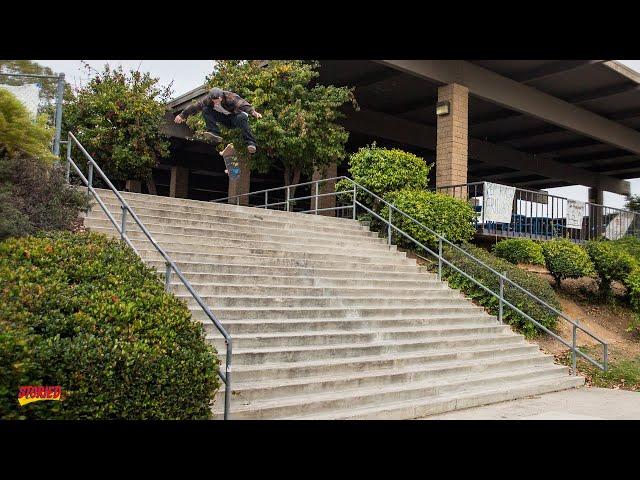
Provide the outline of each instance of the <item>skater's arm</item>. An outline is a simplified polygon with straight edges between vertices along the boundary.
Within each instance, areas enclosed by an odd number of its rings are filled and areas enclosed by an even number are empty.
[[[238,95],[239,94],[232,93],[232,101],[235,103],[237,110],[244,112],[255,117],[256,118],[260,118],[261,116],[249,102],[243,98]]]

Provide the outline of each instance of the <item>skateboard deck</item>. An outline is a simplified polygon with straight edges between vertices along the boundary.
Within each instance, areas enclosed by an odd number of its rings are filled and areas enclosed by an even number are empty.
[[[232,143],[229,143],[225,148],[220,154],[223,158],[226,166],[227,172],[231,180],[238,177],[241,172],[239,163],[238,159],[236,155],[235,149]]]

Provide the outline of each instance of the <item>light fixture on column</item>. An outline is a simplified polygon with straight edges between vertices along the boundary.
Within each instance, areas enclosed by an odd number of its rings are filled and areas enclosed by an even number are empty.
[[[436,106],[436,115],[439,116],[445,116],[449,114],[450,112],[450,102],[448,101],[441,101],[443,102],[438,102]]]

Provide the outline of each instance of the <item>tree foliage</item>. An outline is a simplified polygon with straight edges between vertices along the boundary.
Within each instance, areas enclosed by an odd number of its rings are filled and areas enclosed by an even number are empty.
[[[250,102],[264,116],[258,120],[249,119],[258,143],[258,152],[250,157],[250,168],[260,172],[266,172],[273,168],[282,170],[285,185],[299,183],[301,175],[310,175],[315,168],[322,170],[332,163],[341,160],[345,155],[344,147],[348,139],[348,132],[335,121],[343,116],[339,108],[350,101],[357,108],[352,88],[318,85],[315,81],[319,75],[318,70],[320,63],[313,61],[287,60],[269,60],[266,66],[263,62],[240,60],[218,60],[212,73],[206,80],[208,86],[235,92]],[[222,128],[225,142],[232,142],[237,146],[244,146],[240,132]],[[204,130],[203,118],[199,115],[190,118],[188,124],[197,130]]]
[[[50,143],[53,136],[51,129],[47,127],[45,118],[41,116],[34,122],[23,104],[12,94],[8,90],[0,89],[0,157],[8,157],[20,153],[44,160],[51,160],[55,158],[49,149]]]
[[[39,88],[39,95],[40,103],[38,111],[39,114],[46,114],[47,120],[51,127],[53,124],[53,118],[52,114],[55,107],[55,100],[57,88],[57,80],[40,78],[9,76],[2,76],[0,82],[9,85],[16,85],[37,84]],[[17,73],[55,76],[57,74],[48,67],[43,66],[31,60],[0,60],[0,73]]]
[[[168,140],[159,132],[166,110],[165,105],[171,94],[171,87],[163,87],[158,84],[159,80],[148,73],[132,70],[127,73],[120,67],[112,69],[107,63],[101,72],[97,72],[86,85],[79,88],[65,106],[64,120],[66,129],[72,131],[110,178],[118,180],[146,180],[150,178],[153,167],[157,165],[159,159],[168,156]]]

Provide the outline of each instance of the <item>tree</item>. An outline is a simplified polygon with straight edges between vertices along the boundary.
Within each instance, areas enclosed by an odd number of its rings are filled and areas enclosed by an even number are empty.
[[[625,208],[632,211],[636,212],[640,212],[640,195],[629,195],[625,204]]]
[[[49,124],[53,126],[53,113],[55,109],[55,100],[57,88],[57,81],[54,79],[48,79],[28,77],[6,76],[1,76],[1,83],[9,85],[14,85],[37,84],[39,88],[39,94],[40,104],[38,110],[39,114],[47,114]],[[0,60],[0,73],[17,73],[55,76],[57,74],[48,67],[43,66],[31,60]]]
[[[258,142],[258,152],[250,157],[250,168],[260,172],[266,172],[273,168],[282,169],[285,186],[298,183],[302,174],[310,175],[316,167],[320,170],[345,157],[344,147],[348,139],[348,132],[335,121],[343,116],[339,108],[349,101],[357,108],[352,88],[320,85],[314,82],[318,75],[319,63],[314,61],[286,60],[255,61],[237,60],[221,60],[216,62],[213,73],[205,79],[208,85],[235,92],[252,103],[263,116],[260,120],[250,122]],[[238,130],[223,131],[225,139],[237,145],[245,145]],[[204,120],[198,115],[190,118],[188,124],[197,131],[204,130]]]
[[[125,73],[121,67],[113,69],[107,63],[102,72],[96,72],[87,84],[79,88],[65,105],[64,125],[66,129],[72,131],[110,178],[117,180],[147,180],[151,178],[152,168],[157,165],[159,159],[168,156],[168,141],[160,132],[160,126],[166,111],[165,105],[171,94],[171,86],[163,87],[158,85],[159,79],[135,70]]]

